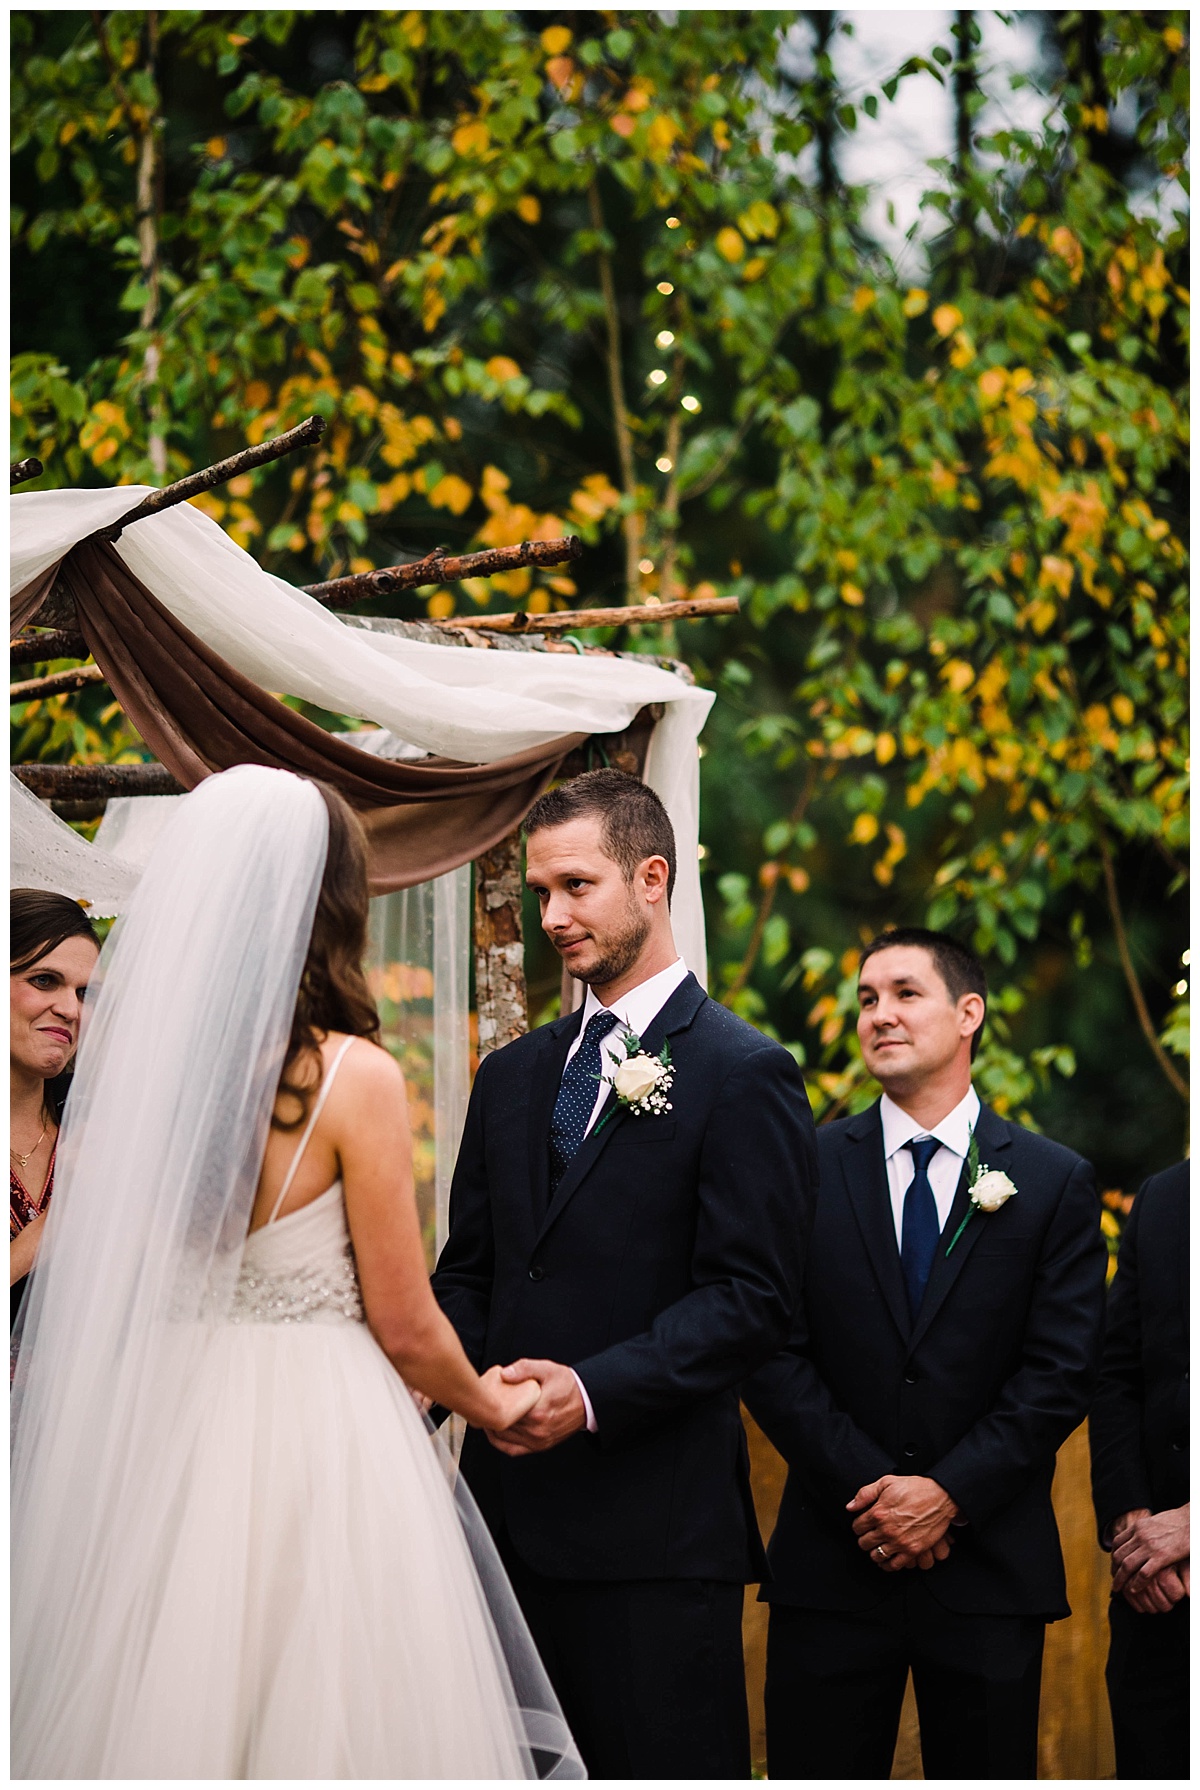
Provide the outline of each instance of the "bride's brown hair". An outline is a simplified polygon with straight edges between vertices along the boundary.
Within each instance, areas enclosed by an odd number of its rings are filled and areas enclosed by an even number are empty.
[[[270,1122],[275,1129],[292,1132],[307,1119],[310,1098],[321,1082],[320,1039],[333,1031],[381,1042],[379,1017],[362,968],[367,941],[368,904],[367,841],[361,822],[339,794],[327,784],[312,779],[328,810],[329,826],[327,854],[277,1098],[299,1108],[295,1118],[283,1118],[276,1109]]]

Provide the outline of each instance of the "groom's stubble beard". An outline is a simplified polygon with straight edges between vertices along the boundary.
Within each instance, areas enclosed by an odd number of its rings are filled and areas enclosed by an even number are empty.
[[[631,898],[627,913],[627,923],[620,931],[592,937],[598,956],[591,965],[570,971],[575,978],[589,986],[604,986],[627,974],[635,965],[651,933],[651,920],[639,911]]]

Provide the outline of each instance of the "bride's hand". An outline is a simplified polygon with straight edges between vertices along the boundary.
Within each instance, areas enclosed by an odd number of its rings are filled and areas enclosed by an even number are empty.
[[[526,1379],[514,1384],[502,1381],[500,1365],[495,1365],[481,1376],[481,1382],[495,1414],[489,1416],[484,1427],[490,1432],[502,1433],[516,1423],[530,1411],[541,1396],[541,1383],[535,1379]]]

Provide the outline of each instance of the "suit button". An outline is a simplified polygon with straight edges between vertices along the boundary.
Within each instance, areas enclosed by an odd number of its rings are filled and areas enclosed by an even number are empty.
[[[906,1446],[903,1450],[904,1457],[908,1459],[916,1458],[915,1457],[917,1450],[912,1446]]]
[[[910,1386],[917,1384],[918,1376],[915,1371],[909,1370],[903,1376],[905,1384]]]
[[[544,1278],[545,1272],[544,1268],[539,1264],[530,1268],[529,1273],[529,1278],[535,1282],[539,1282]]]

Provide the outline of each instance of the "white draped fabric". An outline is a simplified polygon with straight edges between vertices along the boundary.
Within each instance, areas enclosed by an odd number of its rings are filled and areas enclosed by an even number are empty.
[[[621,732],[645,704],[664,703],[666,713],[654,732],[644,776],[668,808],[678,840],[679,870],[673,907],[677,943],[690,968],[706,982],[704,927],[698,868],[699,780],[697,740],[714,698],[668,670],[623,659],[560,654],[502,652],[433,645],[349,626],[304,593],[271,575],[196,507],[184,503],[140,522],[123,533],[115,548],[128,567],[181,623],[260,687],[306,699],[328,710],[372,721],[427,751],[469,763],[488,763],[570,733]],[[81,540],[127,513],[151,487],[124,486],[99,490],[57,490],[14,495],[10,505],[13,591],[26,587]]]
[[[10,774],[10,888],[32,888],[55,891],[81,903],[92,918],[109,918],[127,908],[139,877],[142,860],[128,861],[119,848],[109,843],[108,850],[86,841]]]

